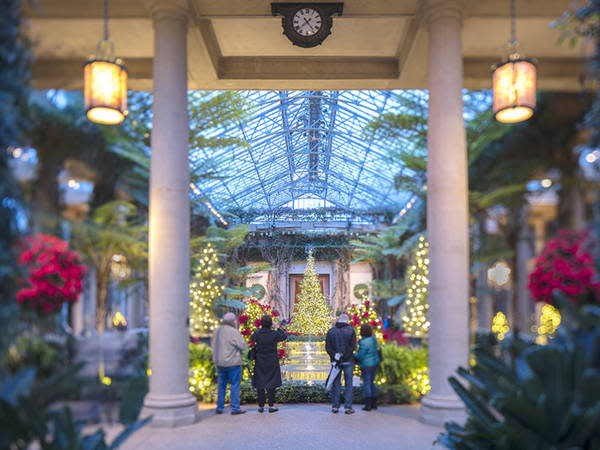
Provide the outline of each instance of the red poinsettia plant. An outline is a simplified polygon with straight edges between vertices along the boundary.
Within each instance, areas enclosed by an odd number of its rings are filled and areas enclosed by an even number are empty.
[[[26,277],[21,281],[25,285],[17,293],[17,301],[22,307],[43,314],[53,313],[61,309],[63,303],[74,303],[82,291],[82,280],[86,269],[78,253],[69,250],[68,243],[54,236],[39,233],[24,238],[21,245],[21,250],[17,261],[25,269]]]
[[[410,342],[408,338],[405,334],[404,330],[396,330],[391,328],[389,329],[384,329],[382,332],[384,341],[387,343],[395,343],[401,346],[408,346]]]
[[[576,232],[568,230],[560,230],[556,237],[548,241],[541,255],[537,258],[534,271],[530,274],[529,287],[532,296],[535,301],[553,304],[552,294],[556,290],[561,292],[576,305],[582,297],[592,294],[597,299],[600,292],[600,282],[592,254],[592,242],[588,232]]]
[[[279,316],[278,312],[268,305],[261,304],[258,300],[250,298],[243,313],[239,316],[238,321],[240,325],[240,331],[250,346],[254,346],[254,343],[249,340],[251,336],[257,328],[260,328],[262,315],[268,314],[272,316],[273,322],[275,324]],[[280,360],[286,357],[286,341],[278,343],[278,355]]]

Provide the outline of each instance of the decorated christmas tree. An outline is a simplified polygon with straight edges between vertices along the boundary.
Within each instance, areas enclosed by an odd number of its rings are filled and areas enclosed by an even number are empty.
[[[331,325],[332,312],[326,298],[323,293],[321,288],[321,284],[315,270],[312,251],[309,251],[307,266],[298,296],[298,301],[292,314],[289,331],[296,333],[312,335],[321,335],[326,333]]]
[[[222,296],[221,286],[217,278],[224,273],[218,264],[218,257],[216,252],[209,242],[197,262],[197,266],[190,287],[190,334],[195,337],[209,333],[219,325],[214,315],[213,308],[214,301]]]
[[[428,268],[429,261],[428,256],[428,244],[424,236],[420,236],[415,257],[415,264],[410,266],[407,272],[407,285],[406,314],[402,317],[404,330],[411,336],[422,337],[427,334],[430,324],[427,318],[427,311],[429,307],[427,300],[428,298],[428,286],[429,282],[428,277],[429,273]]]

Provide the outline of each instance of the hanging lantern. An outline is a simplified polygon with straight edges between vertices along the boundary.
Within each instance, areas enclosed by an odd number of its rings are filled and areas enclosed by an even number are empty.
[[[108,38],[108,0],[104,1],[104,37],[98,44],[95,57],[84,64],[84,106],[88,119],[97,123],[113,125],[122,122],[127,112],[127,71],[121,60],[114,58],[114,45]]]
[[[517,57],[500,64],[494,67],[492,76],[493,80],[493,111],[495,119],[500,122],[507,123],[514,123],[526,120],[532,116],[535,110],[536,104],[536,66],[534,62],[528,59]]]
[[[493,108],[494,117],[497,121],[505,123],[516,123],[529,119],[534,113],[536,106],[536,64],[531,59],[523,58],[517,50],[518,46],[516,39],[515,12],[514,0],[511,0],[511,26],[510,55],[507,60],[497,65],[492,68]]]

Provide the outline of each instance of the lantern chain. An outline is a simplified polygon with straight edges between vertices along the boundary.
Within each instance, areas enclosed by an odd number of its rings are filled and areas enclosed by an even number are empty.
[[[109,39],[108,20],[109,19],[108,8],[109,7],[108,0],[104,0],[104,35],[103,39],[106,41],[110,40]]]
[[[513,49],[514,50],[516,46],[516,15],[515,0],[510,0],[510,15],[511,37],[511,45]]]

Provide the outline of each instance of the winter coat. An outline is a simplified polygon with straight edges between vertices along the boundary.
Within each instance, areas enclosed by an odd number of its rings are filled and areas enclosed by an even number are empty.
[[[342,357],[341,362],[354,362],[353,353],[356,347],[356,335],[353,327],[346,323],[337,322],[328,332],[326,338],[326,350],[333,362],[335,353],[342,353]]]
[[[247,349],[247,344],[242,336],[234,326],[224,323],[214,331],[211,337],[211,344],[213,361],[217,367],[230,367],[242,365],[242,357],[241,352]]]
[[[374,367],[379,363],[379,359],[377,345],[377,339],[373,336],[369,336],[359,340],[359,349],[355,356],[361,368]]]
[[[256,344],[256,356],[254,368],[253,385],[259,389],[272,389],[281,386],[282,382],[278,353],[277,344],[287,338],[286,334],[282,329],[274,330],[267,328],[258,328],[249,339]]]

